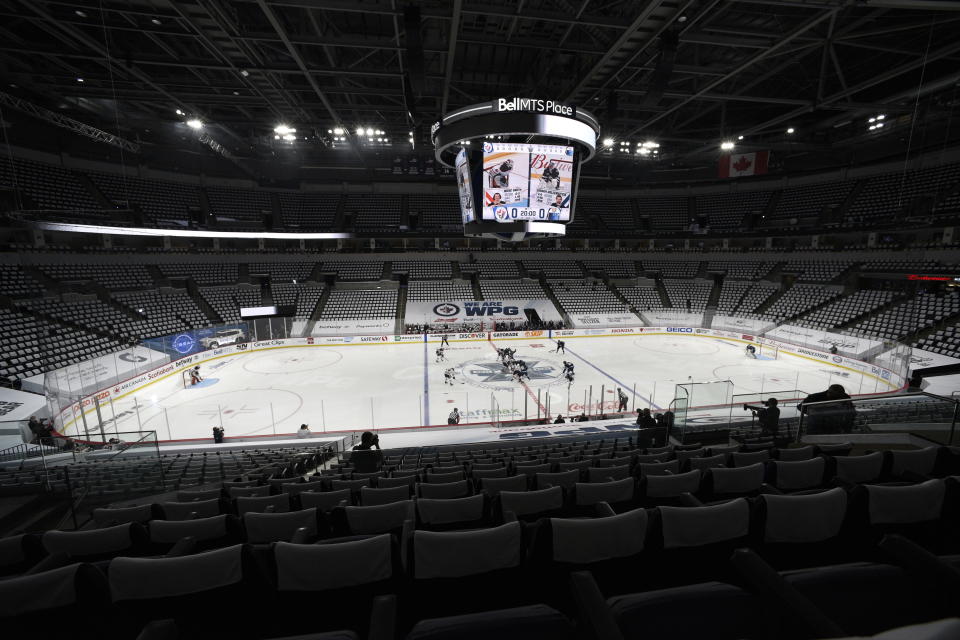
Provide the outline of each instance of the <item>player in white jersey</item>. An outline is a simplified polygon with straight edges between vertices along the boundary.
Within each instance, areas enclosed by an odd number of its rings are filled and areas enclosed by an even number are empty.
[[[757,359],[756,348],[753,344],[748,344],[745,349],[746,356],[755,359]]]
[[[439,363],[446,360],[444,351],[445,352],[444,348],[441,347],[436,350],[436,358],[435,362]]]

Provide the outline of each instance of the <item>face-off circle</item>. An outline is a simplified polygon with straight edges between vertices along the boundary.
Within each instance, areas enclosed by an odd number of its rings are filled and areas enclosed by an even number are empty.
[[[514,374],[498,360],[480,359],[474,359],[457,366],[458,376],[467,383],[481,388],[499,390],[519,388]],[[550,358],[535,356],[521,356],[517,358],[527,363],[529,379],[525,376],[523,380],[528,387],[546,387],[558,382],[565,382],[563,375],[563,365],[561,361]]]

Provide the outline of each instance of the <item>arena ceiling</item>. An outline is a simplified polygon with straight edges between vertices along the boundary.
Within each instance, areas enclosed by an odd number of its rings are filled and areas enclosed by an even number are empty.
[[[429,149],[429,127],[444,111],[500,96],[535,96],[563,100],[591,110],[601,118],[604,137],[615,141],[601,167],[640,159],[617,156],[620,141],[657,140],[663,152],[658,162],[681,166],[714,160],[721,140],[738,140],[739,147],[829,156],[857,141],[863,147],[901,141],[916,124],[947,127],[956,108],[960,63],[960,2],[912,0],[183,0],[0,0],[0,87],[5,101],[24,100],[137,142],[161,145],[177,140],[188,117],[203,120],[207,146],[234,159],[255,158],[280,146],[295,147],[302,163],[370,163],[372,158]],[[273,130],[281,122],[297,129],[294,141],[277,140]],[[885,114],[886,128],[869,130],[868,119]]]

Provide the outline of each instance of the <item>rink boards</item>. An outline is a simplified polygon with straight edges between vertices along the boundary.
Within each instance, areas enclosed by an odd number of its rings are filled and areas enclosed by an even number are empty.
[[[80,431],[81,415],[95,413],[98,404],[115,403],[120,406],[142,392],[163,396],[171,395],[182,388],[182,370],[201,364],[202,370],[219,366],[216,361],[224,362],[238,355],[308,347],[357,347],[417,345],[423,351],[424,375],[426,379],[427,361],[441,341],[442,334],[425,335],[334,336],[279,339],[231,345],[194,354],[144,372],[88,396],[64,408],[57,417],[56,424],[61,432],[75,437]],[[450,344],[487,342],[494,345],[504,341],[573,340],[577,342],[589,338],[668,336],[672,338],[704,338],[739,344],[762,344],[776,346],[778,354],[857,374],[874,381],[874,392],[891,392],[902,388],[906,382],[903,376],[882,367],[850,358],[743,333],[690,327],[617,327],[615,328],[451,333],[446,335]],[[429,424],[429,408],[424,401],[424,410],[419,417],[428,421],[418,423],[414,420],[411,424]],[[429,382],[424,379],[424,394],[429,393]]]

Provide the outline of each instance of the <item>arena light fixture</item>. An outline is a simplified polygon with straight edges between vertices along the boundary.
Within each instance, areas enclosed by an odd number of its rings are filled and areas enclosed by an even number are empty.
[[[194,130],[198,130],[202,128],[204,123],[198,119],[194,118],[186,121],[187,126]]]
[[[179,108],[175,110],[176,115],[180,116],[184,115],[184,112],[180,109]]]
[[[82,83],[85,81],[84,78],[80,77],[77,77],[76,80],[78,83]]]
[[[374,129],[372,128],[367,128],[366,131],[366,135],[369,137],[374,135]]]
[[[882,120],[885,119],[885,114],[880,114],[876,116],[877,121],[878,120]]]
[[[795,129],[792,127],[791,127],[786,130],[787,135],[788,134],[792,134],[795,133]]]
[[[296,137],[293,135],[288,133],[282,136],[282,139],[289,142],[296,140]]]
[[[87,15],[84,11],[80,10],[75,10],[74,14],[81,18],[85,18],[88,16]]]
[[[333,133],[338,136],[343,135],[345,130],[341,127],[336,127],[333,129]]]
[[[660,147],[659,143],[649,140],[642,143],[642,147],[644,148],[651,149],[657,149]]]
[[[726,140],[728,141],[723,141],[719,147],[723,150],[731,150],[735,147],[735,143],[732,141]]]
[[[603,145],[606,147],[612,147],[615,141],[611,138],[605,138],[603,141]]]
[[[126,227],[122,227],[38,221],[29,223],[32,228],[59,232],[92,233],[111,235],[165,237],[258,239],[305,240],[348,239],[355,237],[352,233],[334,232],[322,232],[306,233],[219,231]]]
[[[738,138],[738,140],[743,140],[744,138],[744,136],[743,135],[739,135]]]
[[[284,136],[289,134],[296,133],[297,130],[285,124],[279,124],[274,128],[274,132],[279,135]]]
[[[157,19],[158,18],[153,18],[152,20],[151,18],[151,23],[155,25],[159,26],[162,24],[161,20]]]

